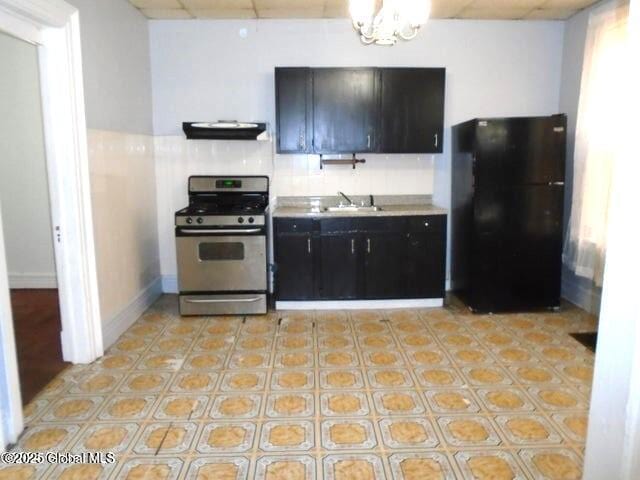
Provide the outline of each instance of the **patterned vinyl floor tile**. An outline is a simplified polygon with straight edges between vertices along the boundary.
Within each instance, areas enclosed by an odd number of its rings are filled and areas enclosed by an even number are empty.
[[[597,320],[575,307],[566,306],[559,312],[504,315],[472,315],[457,305],[436,309],[271,312],[265,316],[179,317],[176,296],[162,296],[96,363],[68,367],[25,408],[26,429],[14,451],[113,452],[117,461],[112,464],[0,466],[0,479],[146,479],[285,480],[578,479],[581,475],[594,356],[568,334],[597,328]]]

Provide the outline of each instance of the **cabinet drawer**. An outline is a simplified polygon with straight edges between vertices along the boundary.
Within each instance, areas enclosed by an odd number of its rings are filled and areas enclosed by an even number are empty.
[[[320,220],[320,231],[322,234],[333,233],[346,233],[356,231],[356,220],[352,217],[348,217],[344,218],[329,218]]]
[[[295,218],[278,218],[274,220],[274,227],[276,234],[285,233],[311,233],[313,230],[313,219]]]
[[[408,217],[407,224],[408,231],[413,232],[444,232],[446,229],[447,215],[432,215],[430,216],[422,216]]]
[[[387,217],[368,217],[355,219],[354,223],[358,231],[369,233],[378,232],[384,233],[397,232],[402,232],[406,230],[406,217],[395,217],[389,216]]]

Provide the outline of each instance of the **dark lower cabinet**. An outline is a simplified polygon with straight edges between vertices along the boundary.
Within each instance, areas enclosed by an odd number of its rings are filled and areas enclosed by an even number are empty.
[[[276,276],[277,280],[276,295],[279,300],[306,300],[316,297],[315,248],[317,243],[313,237],[311,230],[311,222],[288,220],[275,222],[275,237],[274,252],[276,264]]]
[[[407,295],[406,286],[406,268],[407,252],[406,245],[407,235],[403,232],[396,233],[373,233],[364,235],[364,249],[365,253],[364,272],[364,297],[368,299],[384,299],[401,298]]]
[[[321,279],[319,287],[319,295],[321,299],[343,300],[359,298],[358,286],[358,261],[357,238],[355,234],[330,234],[320,236],[319,266]]]
[[[274,223],[275,238],[274,243],[276,269],[275,282],[276,299],[281,301],[298,300],[408,299],[413,298],[443,298],[445,288],[446,228],[446,215],[432,216],[355,218],[301,219],[275,218]]]
[[[445,288],[444,282],[446,265],[446,236],[439,233],[410,233],[408,237],[408,257],[406,275],[406,294],[415,298],[444,298]]]

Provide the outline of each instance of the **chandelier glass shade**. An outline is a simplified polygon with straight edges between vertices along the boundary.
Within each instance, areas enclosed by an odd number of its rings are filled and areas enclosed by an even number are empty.
[[[360,35],[361,40],[364,44],[393,45],[397,42],[397,39],[408,40],[415,38],[421,25],[425,24],[429,17],[431,4],[430,0],[380,0],[350,0],[349,7],[354,27]],[[381,6],[376,14],[376,9],[381,2]]]

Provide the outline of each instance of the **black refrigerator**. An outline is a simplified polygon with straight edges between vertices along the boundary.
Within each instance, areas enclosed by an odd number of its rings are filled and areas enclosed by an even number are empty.
[[[483,118],[468,121],[452,127],[451,285],[454,290],[473,312],[506,312],[558,308],[560,303],[561,267],[566,141],[566,115],[554,115],[547,117]]]

